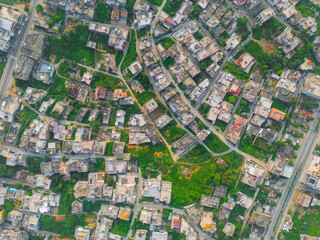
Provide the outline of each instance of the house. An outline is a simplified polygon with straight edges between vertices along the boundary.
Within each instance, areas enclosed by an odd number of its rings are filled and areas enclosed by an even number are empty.
[[[264,10],[260,12],[256,18],[256,24],[261,25],[272,17],[276,15],[275,14],[274,10],[270,8],[268,8],[264,9]]]
[[[144,114],[132,114],[131,116],[130,114],[129,126],[137,126],[141,127],[145,126],[148,122],[148,120],[142,115]]]
[[[302,206],[307,208],[309,207],[312,200],[312,197],[307,194],[303,192],[299,192],[297,199],[297,202]]]
[[[225,198],[227,194],[227,187],[222,185],[218,185],[214,187],[214,189],[213,196],[219,198]]]
[[[220,198],[219,198],[212,196],[202,195],[200,202],[200,205],[207,207],[212,208],[218,209],[219,208]]]
[[[30,80],[30,76],[32,71],[35,64],[35,62],[34,60],[23,55],[20,55],[18,59],[17,58],[17,63],[15,69],[14,69],[12,74],[14,78],[16,78],[20,80],[26,81]]]
[[[251,69],[251,67],[255,64],[255,60],[251,54],[246,52],[245,52],[237,59],[235,63],[246,73],[249,73]]]
[[[281,111],[274,108],[271,108],[271,113],[270,111],[269,118],[270,118],[274,120],[280,122],[278,121],[283,121],[285,117],[286,113]]]
[[[305,79],[302,90],[302,93],[310,97],[314,98],[318,100],[320,99],[320,76],[312,73],[308,73]]]
[[[136,230],[134,237],[135,240],[146,240],[148,231],[146,230]]]
[[[171,229],[180,229],[181,225],[181,215],[176,213],[173,213],[171,219]]]
[[[224,226],[223,231],[227,236],[232,237],[234,234],[236,227],[235,225],[229,222],[226,222],[228,223]]]
[[[81,82],[83,82],[89,85],[90,85],[93,79],[93,72],[89,71],[86,71],[83,75],[81,79]]]
[[[133,63],[128,67],[133,76],[135,76],[139,74],[143,69],[141,65],[138,61],[136,61]]]
[[[118,215],[118,218],[125,221],[129,221],[130,216],[131,212],[131,208],[129,207],[120,207]]]
[[[231,38],[227,39],[225,49],[228,50],[232,50],[234,49],[240,44],[239,37],[236,33],[234,33],[229,37]]]
[[[147,103],[146,102],[143,106],[147,112],[148,113],[149,113],[153,112],[157,107],[158,109],[158,105],[156,101],[152,98],[153,99],[150,99]]]
[[[14,98],[10,96],[6,96],[2,98],[2,99],[0,107],[0,119],[5,122],[13,122],[14,116],[17,112],[20,107],[21,102],[20,101],[18,98]]]
[[[277,176],[282,176],[288,178],[290,178],[293,173],[293,167],[286,164],[282,161],[280,160],[275,160],[277,161],[273,161],[268,171]]]
[[[77,240],[89,240],[90,238],[90,229],[88,229],[81,227],[78,226],[75,230],[74,237]]]
[[[233,123],[228,132],[227,131],[226,139],[232,143],[235,144],[237,144],[241,137],[242,131],[243,131],[246,124],[246,119],[235,114],[233,119]]]
[[[260,85],[256,82],[251,80],[245,84],[243,91],[243,95],[242,97],[248,101],[252,103],[253,102],[257,99],[259,91],[260,91]]]
[[[8,52],[13,42],[18,25],[19,24],[21,24],[22,20],[22,14],[19,13],[21,12],[16,11],[13,9],[2,5],[0,11],[0,30],[2,34],[1,33],[0,42],[0,51],[4,52]]]
[[[172,182],[165,181],[161,181],[161,185],[160,198],[160,202],[163,202],[167,204],[170,204],[171,200],[172,190]]]
[[[263,235],[269,226],[269,225],[271,222],[271,218],[268,214],[256,211],[254,211],[251,216],[249,222],[251,225],[252,223],[252,231],[255,231],[262,235]]]
[[[211,212],[205,212],[205,210],[202,214],[201,222],[200,223],[201,229],[205,232],[207,232],[211,234],[215,233],[216,229],[217,231],[216,222],[213,221],[213,213]]]
[[[125,122],[125,118],[126,112],[123,110],[117,110],[116,115],[115,127],[116,126],[118,126],[123,127]]]
[[[246,195],[241,192],[238,192],[237,195],[237,204],[238,204],[242,207],[248,209],[250,208],[253,202],[253,198],[250,197]]]
[[[40,56],[41,56],[45,40],[45,35],[41,34],[33,33],[35,34],[28,34],[26,37],[22,47],[20,51],[20,54],[32,59],[37,60],[39,60]]]
[[[245,166],[241,180],[242,182],[251,187],[256,188],[260,182],[264,174],[264,169],[258,165],[255,164],[248,161],[247,161]]]
[[[54,73],[55,71],[55,67],[52,66],[41,62],[38,67],[35,74],[35,79],[42,82],[46,84],[50,84],[52,82]]]
[[[168,240],[168,232],[164,231],[153,231],[151,236],[150,240]]]

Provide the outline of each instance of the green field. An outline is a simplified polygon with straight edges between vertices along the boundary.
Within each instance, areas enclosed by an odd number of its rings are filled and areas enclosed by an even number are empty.
[[[131,40],[128,49],[127,53],[122,63],[121,67],[121,71],[122,71],[132,64],[134,62],[137,60],[138,55],[136,51],[136,40],[135,35],[133,30],[131,30]]]
[[[184,135],[186,134],[186,131],[177,125],[176,121],[175,120],[171,120],[167,126],[166,126],[162,129],[160,131],[169,144],[172,144],[179,139]]]
[[[206,139],[204,142],[211,151],[215,153],[219,153],[227,151],[229,148],[226,144],[221,141],[215,134],[211,133]]]

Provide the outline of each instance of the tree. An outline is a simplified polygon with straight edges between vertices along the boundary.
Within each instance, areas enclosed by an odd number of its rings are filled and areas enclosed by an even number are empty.
[[[307,110],[313,110],[313,109],[318,107],[318,105],[315,101],[311,100],[307,100],[303,105],[303,107]]]
[[[244,24],[244,25],[248,23],[248,19],[246,18],[240,18],[242,17],[238,18],[237,22],[238,20],[238,23],[243,24]]]
[[[234,96],[229,96],[228,101],[230,102],[228,103],[235,104],[237,100],[238,99]]]
[[[41,4],[37,4],[39,5],[36,5],[35,9],[37,13],[40,13],[43,9],[42,5]]]
[[[219,185],[221,181],[221,174],[217,173],[214,175],[213,183],[216,185]]]
[[[24,9],[25,12],[28,12],[29,11],[29,7],[27,6],[25,6]]]

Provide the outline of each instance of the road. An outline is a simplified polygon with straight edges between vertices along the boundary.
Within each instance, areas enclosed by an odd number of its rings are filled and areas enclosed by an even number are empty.
[[[308,161],[312,155],[312,151],[315,145],[315,140],[319,131],[319,127],[314,131],[317,126],[319,120],[320,114],[320,108],[319,108],[314,119],[311,124],[307,135],[305,138],[304,144],[299,152],[296,162],[293,168],[294,168],[292,176],[289,179],[283,191],[282,190],[282,195],[278,203],[270,224],[270,226],[266,234],[265,238],[266,240],[273,239],[277,239],[278,234],[281,229],[281,225],[288,210],[289,204],[291,201],[298,184],[303,172],[302,170],[304,169]]]
[[[17,63],[17,59],[22,46],[22,44],[25,38],[29,33],[31,29],[32,23],[32,19],[35,13],[35,7],[38,3],[39,0],[35,0],[30,2],[30,10],[27,15],[27,21],[25,21],[25,27],[21,27],[21,33],[16,38],[13,47],[11,51],[8,55],[7,63],[5,67],[2,75],[0,81],[0,99],[9,92],[12,85],[13,80],[14,80],[12,76],[13,71]]]

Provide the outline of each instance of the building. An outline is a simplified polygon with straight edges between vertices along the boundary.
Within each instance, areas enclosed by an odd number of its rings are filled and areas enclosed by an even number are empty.
[[[228,223],[224,226],[223,231],[227,236],[232,237],[234,234],[236,227],[235,225],[229,222],[226,222]]]
[[[256,24],[261,25],[272,17],[276,15],[275,14],[274,10],[270,8],[268,8],[264,9],[264,10],[260,12],[256,18]]]
[[[251,69],[251,67],[255,64],[255,60],[252,55],[246,52],[242,54],[235,63],[246,73],[249,73]]]
[[[90,229],[86,229],[82,227],[80,227],[78,226],[75,231],[74,236],[75,239],[78,240],[89,240],[90,238]]]
[[[15,11],[13,8],[9,8],[2,5],[1,4],[0,13],[0,51],[4,52],[8,52],[10,48],[14,38],[15,37],[18,25],[22,23],[22,18],[19,11]]]
[[[52,82],[55,70],[55,67],[49,65],[44,63],[40,63],[36,71],[35,75],[35,79],[42,82],[46,84],[50,84]]]
[[[302,206],[307,208],[309,207],[312,200],[312,197],[307,194],[303,192],[299,192],[297,199],[297,202]]]
[[[320,76],[312,73],[308,73],[305,79],[304,84],[302,89],[302,93],[310,97],[314,98],[318,100],[320,99]]]

